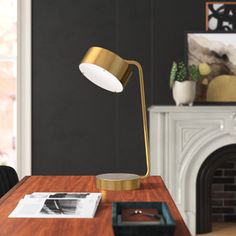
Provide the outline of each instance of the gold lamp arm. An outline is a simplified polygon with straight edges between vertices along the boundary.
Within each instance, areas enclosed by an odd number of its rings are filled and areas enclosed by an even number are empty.
[[[134,65],[138,68],[139,76],[140,87],[141,101],[142,114],[143,124],[144,139],[145,145],[146,160],[146,164],[147,168],[146,173],[142,178],[144,178],[150,175],[150,158],[149,141],[148,128],[147,121],[146,104],[145,97],[144,80],[142,67],[139,62],[132,60],[126,60],[130,65]]]

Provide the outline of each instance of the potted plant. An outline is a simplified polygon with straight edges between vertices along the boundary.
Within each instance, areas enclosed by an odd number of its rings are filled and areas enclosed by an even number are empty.
[[[195,98],[196,88],[196,81],[200,79],[202,73],[199,72],[204,71],[204,75],[206,75],[206,73],[210,73],[210,69],[208,65],[205,63],[200,64],[199,66],[193,65],[192,65],[187,68],[187,66],[182,61],[178,63],[174,62],[173,62],[170,74],[170,86],[172,89],[173,97],[177,106],[186,105],[190,105],[191,107]]]

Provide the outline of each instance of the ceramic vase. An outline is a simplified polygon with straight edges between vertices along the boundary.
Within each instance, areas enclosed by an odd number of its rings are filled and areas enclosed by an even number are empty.
[[[188,80],[183,82],[175,81],[172,89],[173,97],[177,106],[187,105],[192,106],[195,98],[196,90],[196,83],[197,82]]]

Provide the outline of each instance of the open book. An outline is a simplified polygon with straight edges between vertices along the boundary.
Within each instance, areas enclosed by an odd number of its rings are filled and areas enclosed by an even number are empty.
[[[39,192],[35,192],[22,198],[19,202],[17,206],[11,213],[8,218],[93,218],[101,198],[101,193],[88,193],[70,192],[72,193],[64,192],[57,192],[51,193]]]

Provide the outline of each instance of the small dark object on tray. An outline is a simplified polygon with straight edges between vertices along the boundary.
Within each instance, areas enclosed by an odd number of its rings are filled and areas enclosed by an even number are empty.
[[[165,202],[114,202],[112,205],[112,223],[115,235],[118,236],[137,236],[141,235],[156,236],[173,236],[175,229],[175,224],[167,206]]]
[[[155,208],[137,208],[139,209],[133,208],[129,208],[125,209],[122,209],[121,220],[123,222],[138,222],[136,221],[145,222],[149,222],[147,221],[155,222],[160,221],[162,217]]]

